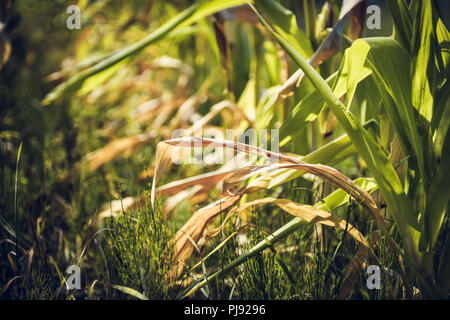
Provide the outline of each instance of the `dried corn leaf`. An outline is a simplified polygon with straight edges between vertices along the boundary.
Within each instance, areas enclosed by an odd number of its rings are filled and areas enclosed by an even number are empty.
[[[288,199],[278,199],[269,197],[255,200],[238,206],[231,210],[220,227],[208,233],[208,238],[217,235],[231,216],[252,206],[267,204],[275,204],[283,210],[290,214],[300,218],[308,222],[317,223],[337,228],[347,232],[364,247],[368,249],[368,242],[361,233],[346,220],[332,214],[332,213],[321,210],[313,206],[296,203]]]
[[[375,202],[371,195],[363,190],[350,179],[335,169],[331,167],[319,164],[310,164],[297,160],[297,164],[278,164],[254,166],[249,168],[245,168],[236,172],[223,182],[224,188],[223,193],[236,194],[234,190],[238,184],[256,174],[258,174],[263,170],[295,169],[304,171],[318,177],[321,177],[338,186],[352,196],[365,208],[366,208],[373,218],[384,225],[384,222]],[[251,191],[251,189],[243,188],[238,193],[247,193]]]
[[[201,238],[208,223],[221,212],[234,205],[240,198],[239,194],[238,196],[226,197],[216,201],[205,207],[195,212],[182,228],[176,233],[174,240],[174,261],[178,266],[174,269],[179,277],[184,268],[184,264],[190,257],[194,249],[194,247],[191,241],[192,240],[196,242]]]
[[[87,155],[87,158],[89,165],[90,170],[96,170],[104,164],[120,157],[124,156],[128,156],[132,154],[136,149],[152,140],[156,137],[156,133],[153,131],[150,132],[131,137],[124,138],[115,140],[106,145],[106,146]]]
[[[226,198],[227,204],[222,207],[223,200],[214,203],[196,212],[181,230],[177,234],[175,241],[176,255],[179,264],[177,268],[178,276],[183,268],[183,264],[193,252],[192,240],[197,242],[202,235],[207,223],[221,211],[232,205],[239,199],[245,188],[238,193],[234,192],[233,188],[246,179],[258,173],[262,170],[275,169],[292,169],[301,170],[325,179],[337,185],[356,199],[362,206],[368,210],[377,222],[385,224],[371,195],[363,190],[343,174],[331,167],[319,164],[309,164],[301,161],[295,156],[276,153],[253,146],[232,141],[192,137],[187,137],[164,141],[158,144],[157,150],[154,181],[152,187],[152,206],[156,192],[156,186],[168,164],[172,161],[176,150],[180,148],[204,147],[215,148],[230,148],[238,151],[260,155],[272,159],[276,159],[285,163],[277,164],[248,166],[233,172],[226,179],[224,175],[224,191],[232,195]],[[275,203],[282,209],[307,221],[313,221],[339,228],[348,228],[349,226],[346,221],[313,207],[300,205],[288,200],[279,200],[271,198],[257,200],[240,207],[244,208],[256,204],[267,202]],[[357,230],[350,226],[349,233],[358,241],[366,245],[366,241]],[[192,183],[198,184],[199,180],[197,176]],[[237,211],[231,211],[228,217]],[[214,176],[220,180],[221,176]],[[188,233],[189,237],[184,234]],[[186,186],[186,183],[181,185]]]
[[[195,147],[210,148],[227,148],[242,152],[260,155],[265,157],[273,161],[279,160],[285,162],[296,163],[296,159],[293,157],[287,156],[269,151],[265,150],[261,148],[233,141],[195,137],[185,137],[176,139],[166,140],[158,143],[157,147],[155,165],[155,172],[153,180],[151,197],[151,201],[153,208],[156,192],[156,186],[169,164],[180,159],[184,153],[178,148],[191,148]]]
[[[222,171],[216,171],[191,177],[184,179],[175,181],[167,184],[156,189],[157,194],[162,196],[167,195],[173,195],[186,189],[193,186],[200,185],[203,189],[208,190],[213,188],[221,181],[226,177],[232,174],[236,169],[232,170]]]
[[[277,160],[286,164],[268,165],[260,165],[259,167],[245,168],[233,174],[231,180],[225,181],[226,191],[233,195],[231,188],[251,175],[256,173],[261,169],[278,169],[282,168],[302,170],[319,177],[326,179],[332,183],[337,185],[355,198],[363,207],[367,209],[372,216],[381,226],[385,225],[382,217],[372,196],[360,188],[350,179],[335,169],[331,167],[319,164],[310,164],[300,161],[298,157],[290,156],[265,150],[261,148],[233,141],[195,137],[186,137],[164,141],[158,144],[157,149],[155,168],[155,173],[152,188],[152,192],[151,197],[153,206],[156,190],[156,186],[168,164],[173,160],[174,150],[181,148],[203,147],[216,148],[228,148],[247,153],[256,154],[267,158],[272,161]]]

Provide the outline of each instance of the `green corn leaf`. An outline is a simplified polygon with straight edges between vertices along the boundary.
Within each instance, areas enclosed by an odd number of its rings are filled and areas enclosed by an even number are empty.
[[[357,85],[371,73],[370,69],[365,66],[364,62],[368,52],[368,48],[360,48],[357,46],[352,46],[346,50],[339,72],[338,80],[336,84],[334,91],[337,97],[340,97],[345,91],[346,95],[346,107],[347,113],[349,110],[355,94]]]
[[[273,42],[268,40],[264,40],[263,45],[264,51],[263,56],[264,62],[270,81],[271,86],[274,86],[280,83],[280,74],[281,62],[280,62],[276,46]]]
[[[288,41],[274,31],[261,16],[254,8],[260,21],[263,25],[287,52],[303,71],[313,84],[321,93],[329,107],[352,141],[359,153],[366,163],[370,171],[375,178],[386,202],[392,211],[394,218],[398,225],[401,233],[406,242],[407,250],[414,261],[419,261],[418,244],[420,233],[417,226],[409,224],[407,220],[408,214],[413,209],[404,192],[401,182],[387,156],[375,140],[363,127],[356,117],[350,112],[346,112],[345,107],[337,98],[326,82],[306,60],[290,45]],[[389,237],[388,231],[384,230],[382,231]],[[356,42],[365,40],[356,40]]]
[[[276,1],[272,0],[257,0],[256,3],[264,15],[272,24],[274,29],[291,43],[293,47],[305,57],[309,58],[313,54],[313,50],[310,39],[307,36],[298,26],[295,15]]]
[[[447,131],[442,150],[442,154],[438,173],[436,178],[430,188],[426,201],[423,230],[420,239],[419,247],[421,251],[431,251],[433,248],[437,239],[444,217],[450,197],[450,181],[447,175],[450,171],[450,131],[447,127]]]
[[[400,46],[398,42],[390,38],[369,38],[355,41],[354,46],[369,47],[370,49],[367,60],[378,82],[391,97],[394,103],[391,107],[396,108],[390,112],[387,110],[388,115],[392,115],[396,111],[401,124],[401,128],[395,128],[401,136],[405,133],[417,159],[420,172],[425,179],[430,179],[429,175],[425,172],[425,162],[423,156],[424,140],[419,133],[418,122],[412,103],[411,96],[411,80],[409,74],[409,60],[407,52]],[[393,121],[394,125],[397,122]]]
[[[256,129],[268,128],[267,127],[274,113],[274,109],[277,103],[278,99],[278,94],[280,86],[275,86],[267,89],[256,107],[256,120],[255,125]]]
[[[414,22],[415,26],[414,29],[416,34],[414,38],[414,43],[411,56],[412,58],[411,68],[412,80],[412,86],[411,90],[412,96],[412,104],[427,121],[431,121],[433,110],[433,85],[432,81],[434,76],[433,72],[434,68],[434,46],[431,45],[435,40],[433,15],[432,1],[420,1],[420,5],[418,8]]]
[[[303,0],[304,17],[305,21],[305,25],[306,33],[313,44],[314,45],[315,45],[316,39],[316,21],[315,21],[317,13],[316,12],[315,0]]]
[[[299,102],[291,111],[291,116],[288,120],[284,122],[280,128],[280,136],[283,140],[281,141],[280,146],[284,145],[291,140],[293,135],[303,128],[310,122],[316,120],[324,105],[324,100],[320,92],[316,90],[314,90],[301,100]],[[332,85],[337,77],[337,73],[335,73],[326,80],[328,84]]]
[[[333,92],[338,97],[342,97],[346,92],[347,96],[347,110],[349,110],[357,85],[371,74],[371,70],[364,66],[365,57],[364,52],[359,50],[359,48],[353,49],[347,49],[339,72],[332,74],[326,81],[329,85],[334,87]],[[280,131],[280,135],[283,139],[281,145],[285,144],[291,140],[292,136],[296,131],[300,130],[309,122],[314,121],[322,110],[324,105],[324,100],[322,95],[318,90],[314,90],[298,103],[292,110],[292,117],[281,126]],[[358,59],[358,55],[362,56]]]
[[[431,128],[433,132],[438,127],[443,115],[450,96],[450,86],[449,82],[450,74],[450,69],[449,65],[450,57],[450,33],[448,29],[443,24],[440,18],[437,23],[436,30],[437,46],[440,47],[436,51],[436,56],[442,61],[442,65],[440,69],[441,76],[444,78],[442,82],[438,87],[434,95],[434,100],[433,113],[431,121]]]
[[[386,2],[390,8],[390,12],[393,18],[394,26],[394,30],[395,38],[399,40],[403,47],[409,52],[411,44],[410,45],[412,34],[412,19],[407,5],[405,0],[394,0]]]

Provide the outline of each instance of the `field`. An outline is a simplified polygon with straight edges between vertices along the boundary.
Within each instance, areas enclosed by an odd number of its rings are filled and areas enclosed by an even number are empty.
[[[174,300],[385,300],[448,299],[450,290],[449,184],[450,162],[450,58],[449,5],[446,1],[410,0],[367,1],[363,0],[232,0],[228,1],[90,0],[68,1],[0,0],[0,299],[10,300]]]

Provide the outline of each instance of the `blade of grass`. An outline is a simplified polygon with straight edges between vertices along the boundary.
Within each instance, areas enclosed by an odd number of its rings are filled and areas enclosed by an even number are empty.
[[[113,288],[127,294],[132,296],[141,300],[149,300],[147,297],[136,290],[131,288],[119,285],[112,285]]]
[[[15,248],[16,256],[15,254],[16,260],[16,265],[18,268],[18,258],[19,260],[18,247],[19,237],[20,233],[18,228],[19,228],[18,206],[17,194],[18,184],[18,179],[19,165],[22,148],[22,142],[21,142],[19,147],[17,156],[16,161],[15,181],[14,192],[14,202],[15,222],[16,235],[15,240],[16,240],[15,244]]]

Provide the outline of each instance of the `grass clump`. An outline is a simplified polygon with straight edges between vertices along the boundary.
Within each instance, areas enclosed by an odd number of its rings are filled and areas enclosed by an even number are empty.
[[[242,266],[238,275],[236,285],[237,290],[236,298],[247,300],[257,299],[262,300],[276,300],[299,299],[299,287],[297,282],[293,277],[291,273],[292,269],[292,265],[288,266],[285,261],[285,257],[280,255],[272,245],[270,249],[259,253],[246,261]],[[250,244],[254,245],[260,241],[265,239],[259,228],[254,228],[250,233]]]
[[[111,276],[112,280],[119,284],[136,290],[142,293],[149,299],[170,299],[175,297],[178,289],[174,285],[171,277],[173,252],[172,239],[174,235],[174,230],[167,221],[163,220],[159,209],[152,210],[150,205],[146,204],[132,212],[126,212],[118,217],[110,218],[106,221],[107,228],[111,230],[108,234],[106,241],[107,242],[109,263],[114,266],[115,271]]]

